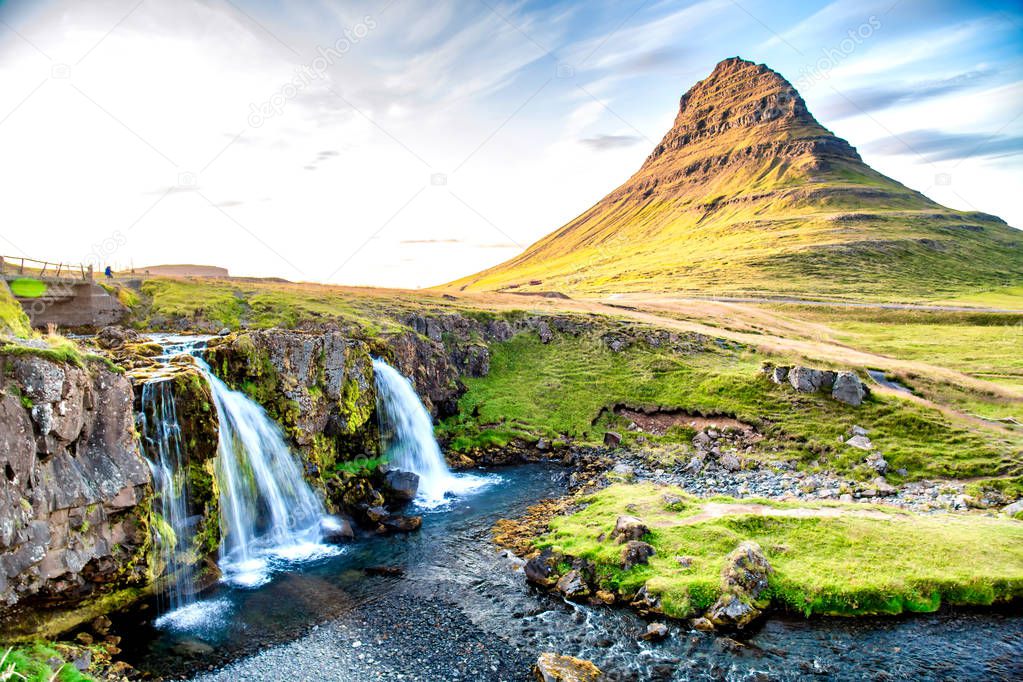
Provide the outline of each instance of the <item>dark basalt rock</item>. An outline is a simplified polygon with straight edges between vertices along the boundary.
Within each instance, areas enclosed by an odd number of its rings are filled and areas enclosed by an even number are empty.
[[[131,384],[125,377],[93,361],[84,369],[31,356],[0,355],[0,470],[6,473],[0,477],[0,631],[8,635],[47,631],[49,616],[64,618],[63,627],[79,613],[84,620],[97,615],[79,607],[86,599],[110,594],[127,587],[145,587],[148,581],[146,556],[152,541],[148,528],[149,508],[152,493],[150,473],[134,437]],[[33,605],[45,601],[48,611],[32,612]]]
[[[415,498],[418,490],[419,480],[419,476],[415,473],[397,470],[389,470],[384,476],[385,485],[384,487],[385,497],[388,497],[398,502],[408,502]]]
[[[621,553],[622,565],[624,570],[629,570],[635,566],[648,563],[649,558],[655,555],[656,552],[653,546],[647,543],[633,540],[626,543],[623,548]]]

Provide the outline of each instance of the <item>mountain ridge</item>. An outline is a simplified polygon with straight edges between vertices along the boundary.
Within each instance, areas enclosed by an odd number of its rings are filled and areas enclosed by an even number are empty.
[[[635,174],[584,213],[504,263],[446,285],[459,290],[555,290],[567,292],[608,293],[636,291],[849,296],[876,299],[913,299],[947,295],[1023,281],[1023,234],[992,215],[951,210],[867,166],[853,146],[832,133],[813,117],[799,93],[784,77],[764,65],[733,57],[720,62],[708,77],[695,84],[681,98],[675,122]]]

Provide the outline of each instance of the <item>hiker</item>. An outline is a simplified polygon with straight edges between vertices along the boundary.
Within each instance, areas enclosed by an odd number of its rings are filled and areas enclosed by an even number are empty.
[[[107,279],[112,279],[113,277],[112,269],[109,265],[105,267],[104,273]]]

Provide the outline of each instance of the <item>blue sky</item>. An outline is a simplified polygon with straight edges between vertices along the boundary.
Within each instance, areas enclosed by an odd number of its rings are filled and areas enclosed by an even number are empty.
[[[1023,206],[1016,196],[1023,177],[1023,11],[1017,3],[846,0],[790,3],[720,0],[693,2],[496,2],[492,0],[349,2],[138,1],[82,2],[0,2],[0,146],[3,150],[0,253],[139,266],[169,261],[223,264],[234,273],[316,281],[414,287],[440,283],[499,262],[577,215],[632,174],[672,122],[682,93],[725,58],[736,55],[767,64],[794,82],[821,123],[852,143],[873,167],[951,207],[989,212],[1023,227]]]

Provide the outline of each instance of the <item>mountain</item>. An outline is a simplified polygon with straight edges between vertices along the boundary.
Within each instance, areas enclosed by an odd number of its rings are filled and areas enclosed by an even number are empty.
[[[735,57],[720,62],[710,75],[683,95],[674,125],[631,178],[580,216],[509,261],[444,287],[465,290],[558,291],[588,293],[641,292],[820,296],[882,300],[939,298],[1023,281],[1023,234],[992,215],[948,209],[867,166],[853,147],[817,122],[794,87],[771,68]]]

